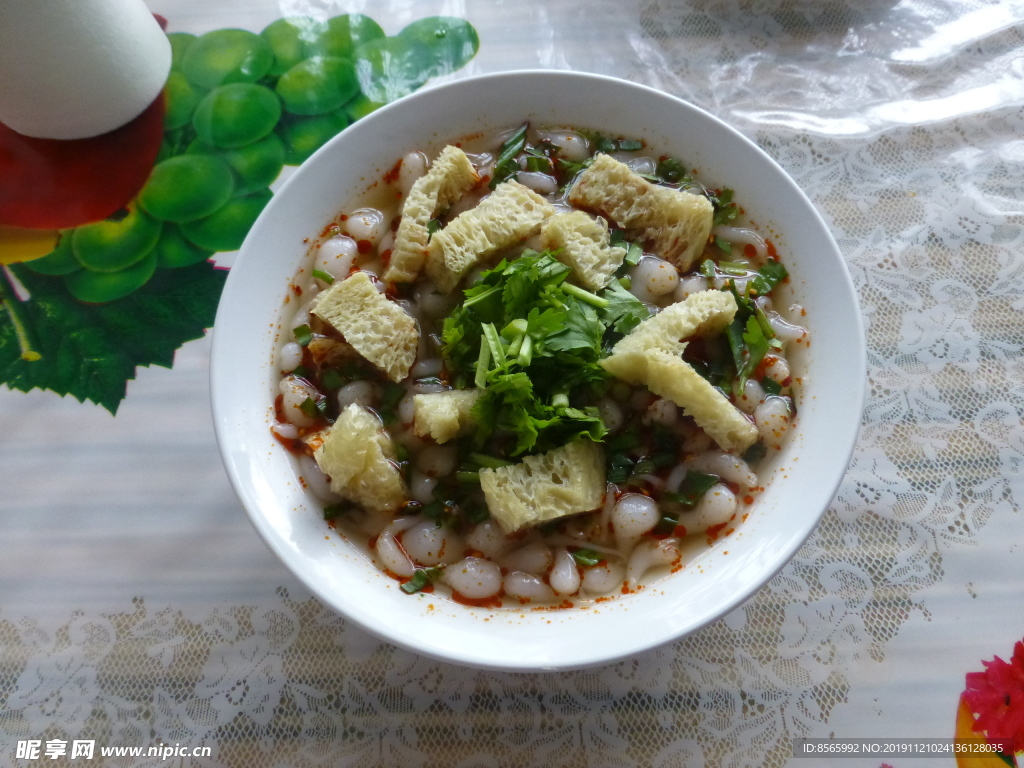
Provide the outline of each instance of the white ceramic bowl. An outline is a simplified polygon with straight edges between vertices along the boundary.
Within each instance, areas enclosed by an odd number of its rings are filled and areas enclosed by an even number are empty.
[[[322,600],[371,633],[418,653],[474,667],[527,671],[566,669],[611,662],[678,638],[722,616],[763,586],[799,548],[831,501],[849,461],[861,418],[866,363],[863,330],[854,290],[836,243],[810,201],[776,163],[739,133],[698,108],[660,92],[623,81],[579,73],[530,71],[477,77],[422,91],[384,108],[352,125],[309,159],[276,194],[250,232],[228,278],[218,312],[213,342],[212,394],[217,436],[228,474],[255,527],[274,552]],[[766,472],[768,485],[734,535],[724,538],[692,564],[638,594],[618,597],[592,608],[554,611],[467,608],[435,595],[409,596],[322,521],[320,504],[303,490],[294,458],[270,436],[277,375],[273,365],[276,331],[287,289],[309,244],[350,199],[383,175],[403,154],[472,134],[518,126],[527,118],[539,124],[577,126],[645,140],[682,158],[710,186],[731,187],[753,221],[772,239],[792,276],[790,290],[805,310],[812,341],[809,349],[790,356],[800,379],[797,428]]]

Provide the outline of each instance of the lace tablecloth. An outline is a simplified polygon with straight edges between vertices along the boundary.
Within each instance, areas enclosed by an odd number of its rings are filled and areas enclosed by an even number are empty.
[[[40,390],[0,392],[0,763],[30,766],[26,745],[81,740],[96,741],[95,761],[124,766],[164,764],[159,757],[101,757],[99,746],[209,748],[208,755],[176,756],[168,764],[206,766],[700,766],[779,766],[829,763],[792,757],[795,737],[951,738],[965,678],[995,656],[1007,660],[1024,632],[1019,505],[1024,498],[1024,322],[1024,192],[1024,4],[1007,0],[871,0],[864,2],[611,0],[510,2],[294,0],[203,3],[196,0],[149,0],[174,33],[237,27],[257,32],[282,15],[365,12],[392,34],[422,16],[465,18],[479,33],[479,53],[451,77],[516,68],[562,68],[601,72],[656,86],[705,108],[750,136],[794,177],[824,214],[850,266],[868,330],[869,398],[856,455],[834,503],[798,555],[757,595],[720,621],[676,643],[613,666],[559,674],[521,675],[466,670],[397,650],[352,627],[313,597],[272,557],[249,524],[221,469],[208,410],[208,337],[180,347],[172,369],[141,367],[114,416],[98,405]],[[1024,745],[1024,682],[1004,699]],[[906,765],[908,759],[867,757],[838,760],[842,766]],[[78,765],[70,749],[52,764]]]

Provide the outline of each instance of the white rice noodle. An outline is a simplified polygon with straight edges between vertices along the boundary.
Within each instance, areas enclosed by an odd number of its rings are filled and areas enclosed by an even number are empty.
[[[375,546],[376,553],[384,568],[401,577],[411,577],[415,569],[413,563],[400,544],[396,537],[401,533],[411,528],[422,520],[418,515],[393,519],[378,535]]]
[[[546,573],[553,563],[553,555],[551,550],[544,542],[534,541],[508,553],[499,559],[499,564],[509,570],[517,570],[536,575],[542,575]]]
[[[616,589],[622,584],[625,571],[623,565],[613,562],[607,562],[584,569],[582,580],[582,592],[593,595],[601,595],[606,594]]]
[[[443,563],[450,563],[458,560],[463,550],[462,542],[451,530],[443,526],[439,526],[432,520],[426,518],[403,533],[401,537],[402,547],[410,558],[419,565],[434,566]]]
[[[736,512],[738,504],[736,497],[728,487],[723,484],[716,484],[706,492],[696,506],[693,513],[682,517],[680,521],[686,529],[688,535],[705,532],[708,528],[727,522],[732,519]]]
[[[763,264],[768,256],[767,244],[762,236],[752,229],[721,225],[712,229],[712,234],[715,238],[724,240],[734,245],[752,245],[756,252],[756,260],[758,264]]]
[[[496,560],[509,551],[516,543],[507,538],[495,520],[487,520],[476,525],[466,538],[466,545],[470,548],[479,552],[489,559]]]
[[[555,593],[552,589],[544,580],[537,576],[519,571],[512,571],[505,577],[504,584],[505,593],[514,598],[525,601],[536,602],[552,602],[555,598]]]
[[[301,455],[298,459],[300,474],[305,483],[306,488],[319,500],[327,504],[335,504],[343,499],[331,490],[329,480],[311,456]]]
[[[691,468],[703,473],[716,475],[727,481],[746,487],[757,487],[757,478],[748,465],[742,458],[716,450],[710,450],[694,457],[688,462]]]
[[[635,589],[640,583],[645,574],[656,567],[669,566],[679,559],[678,543],[673,537],[664,539],[648,539],[640,543],[633,551],[628,560],[625,583],[628,589]]]
[[[582,582],[578,567],[575,560],[565,547],[558,547],[554,553],[553,565],[548,577],[551,588],[559,595],[572,595],[579,591]]]
[[[502,589],[502,577],[500,568],[494,563],[487,560],[475,557],[468,557],[449,566],[443,571],[442,580],[455,591],[464,597],[471,599],[482,599],[494,596]]]
[[[654,528],[660,517],[660,513],[657,503],[652,499],[641,494],[627,493],[619,498],[612,513],[612,523],[616,542],[621,551],[628,552],[634,547],[643,535]]]

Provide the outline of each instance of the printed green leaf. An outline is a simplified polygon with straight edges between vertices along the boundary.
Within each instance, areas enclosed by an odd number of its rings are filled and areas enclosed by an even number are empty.
[[[126,298],[100,305],[85,305],[71,297],[60,278],[40,275],[14,264],[9,268],[30,294],[29,300],[17,302],[17,309],[39,360],[23,360],[23,341],[19,340],[13,323],[0,319],[0,378],[8,387],[26,392],[38,388],[95,402],[115,414],[138,365],[172,366],[175,351],[185,342],[203,336],[204,329],[212,325],[226,273],[205,262],[178,269],[159,271],[150,282]]]

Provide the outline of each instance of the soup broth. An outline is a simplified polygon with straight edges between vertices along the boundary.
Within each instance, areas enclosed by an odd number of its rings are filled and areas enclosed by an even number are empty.
[[[635,592],[684,565],[741,525],[764,483],[758,471],[783,444],[796,419],[789,352],[808,341],[799,306],[777,307],[777,286],[788,278],[775,246],[750,226],[729,190],[707,188],[677,158],[655,152],[639,139],[527,124],[496,135],[468,137],[439,153],[413,152],[403,157],[316,238],[282,312],[273,434],[295,455],[308,490],[323,506],[325,519],[412,594],[435,591],[467,605],[565,607]],[[370,308],[354,313],[353,295]],[[348,290],[348,309],[333,297]],[[443,177],[438,169],[450,161],[455,170]]]

